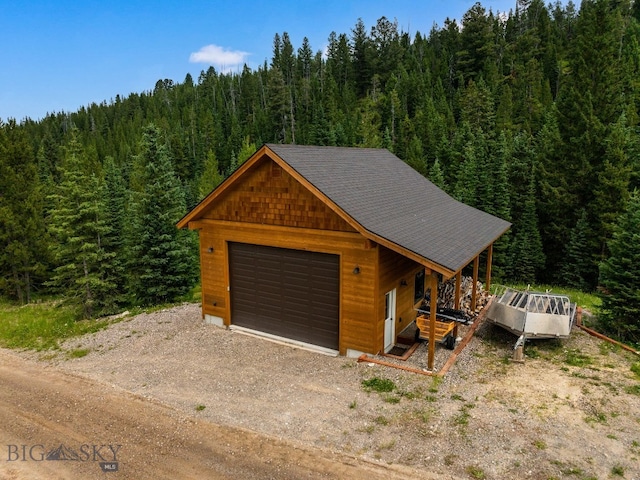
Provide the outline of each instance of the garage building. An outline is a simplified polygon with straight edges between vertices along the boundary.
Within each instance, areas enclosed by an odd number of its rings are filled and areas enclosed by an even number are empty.
[[[460,274],[463,268],[473,263],[475,275],[480,254],[487,251],[487,284],[490,280],[492,244],[511,226],[508,222],[459,202],[452,198],[387,150],[379,149],[282,145],[267,144],[263,146],[178,223],[178,227],[194,229],[199,231],[203,316],[209,323],[240,328],[329,352],[352,356],[387,351],[393,346],[399,333],[416,318],[416,304],[422,300],[426,288]]]

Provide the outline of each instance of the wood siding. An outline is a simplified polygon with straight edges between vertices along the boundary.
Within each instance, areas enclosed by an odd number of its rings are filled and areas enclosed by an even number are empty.
[[[264,157],[252,167],[242,182],[235,182],[212,207],[205,212],[201,218],[210,219],[316,229],[323,230],[354,232],[353,228],[299,182],[268,157]]]
[[[416,312],[414,308],[415,275],[426,267],[385,247],[379,246],[379,288],[376,305],[377,317],[377,341],[382,349],[384,340],[385,294],[396,288],[396,322],[395,327],[396,335],[409,325],[416,317]],[[406,285],[402,285],[403,279]]]
[[[236,242],[334,254],[340,255],[340,329],[339,350],[344,356],[348,348],[374,354],[381,349],[381,344],[377,339],[375,290],[377,275],[377,248],[370,245],[359,233],[338,232],[223,221],[203,220],[194,222],[192,227],[200,229],[200,243],[203,313],[222,318],[226,325],[230,325],[231,314],[230,307],[228,242]],[[354,274],[355,266],[359,267],[359,274]]]

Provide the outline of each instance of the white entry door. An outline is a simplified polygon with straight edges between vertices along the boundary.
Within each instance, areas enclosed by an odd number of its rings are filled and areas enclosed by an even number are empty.
[[[384,352],[387,352],[393,348],[395,340],[395,322],[396,300],[396,290],[395,289],[385,294],[385,313],[384,336]]]

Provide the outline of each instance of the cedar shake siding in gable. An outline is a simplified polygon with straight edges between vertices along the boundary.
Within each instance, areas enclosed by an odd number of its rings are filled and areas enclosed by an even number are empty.
[[[234,222],[243,222],[338,231],[356,231],[343,220],[279,166],[268,158],[258,162],[248,178],[244,182],[234,184],[214,206],[203,215],[203,219],[224,220]]]

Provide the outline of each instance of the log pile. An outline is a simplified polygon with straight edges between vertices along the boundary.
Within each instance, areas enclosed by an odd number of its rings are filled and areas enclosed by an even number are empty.
[[[473,278],[466,276],[461,277],[460,296],[460,305],[459,309],[463,311],[469,316],[474,317],[477,313],[481,311],[488,302],[491,294],[485,291],[482,282],[478,281],[476,285],[476,307],[475,311],[471,311],[471,306],[473,282]],[[438,288],[438,308],[454,309],[456,280],[454,276],[446,282],[439,283]],[[429,290],[427,290],[424,303],[429,304]]]

